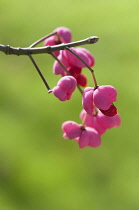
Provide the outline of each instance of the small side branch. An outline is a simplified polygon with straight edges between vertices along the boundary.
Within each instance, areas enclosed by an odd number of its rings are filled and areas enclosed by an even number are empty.
[[[29,57],[36,69],[41,78],[47,89],[50,94],[51,90],[51,89],[48,84],[40,70],[36,63],[31,54],[28,54]]]
[[[32,48],[32,46],[27,48],[23,48],[17,47],[19,48],[12,47],[8,45],[5,46],[5,45],[0,44],[0,51],[5,53],[7,55],[12,55],[10,54],[17,55],[25,55],[34,54],[51,53],[57,51],[66,49],[66,47],[74,47],[87,44],[92,44],[96,43],[99,39],[97,36],[94,36],[90,37],[86,39],[74,42],[63,44],[51,46],[42,47]]]
[[[29,46],[29,48],[33,48],[34,47],[46,39],[54,35],[55,35],[59,36],[57,32],[53,32],[41,38]]]

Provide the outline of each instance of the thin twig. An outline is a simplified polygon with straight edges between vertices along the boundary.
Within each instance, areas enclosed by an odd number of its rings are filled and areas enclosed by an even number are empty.
[[[41,38],[29,46],[29,48],[33,48],[34,47],[46,39],[54,35],[55,35],[59,38],[57,39],[60,39],[60,37],[58,33],[57,32],[53,32]]]
[[[65,66],[57,57],[54,53],[50,53],[51,56],[52,54],[52,56],[60,65],[67,74],[70,75],[69,71],[67,70]]]
[[[28,54],[29,57],[35,67],[41,78],[47,89],[50,94],[51,90],[51,89],[48,84],[41,72],[38,66],[33,58],[31,54]]]
[[[72,50],[68,47],[66,47],[66,49],[76,56],[87,68],[91,71],[91,73],[94,71],[85,61]]]
[[[5,45],[0,44],[0,51],[4,52],[5,54],[9,55],[13,54],[14,55],[24,55],[35,54],[50,53],[52,52],[66,49],[66,47],[74,47],[87,44],[93,44],[95,43],[100,39],[96,36],[92,36],[92,37],[82,40],[74,42],[63,44],[51,46],[42,47],[32,48],[33,47],[26,48],[22,48],[18,47],[17,49],[17,47],[15,48],[8,45],[5,46]]]

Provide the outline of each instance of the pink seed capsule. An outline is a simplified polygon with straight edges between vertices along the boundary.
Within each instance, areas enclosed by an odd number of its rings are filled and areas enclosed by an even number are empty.
[[[97,115],[92,115],[92,116],[87,114],[85,110],[82,110],[80,114],[80,117],[84,122],[87,127],[91,127],[95,129],[100,135],[104,134],[106,132],[106,128],[104,128],[101,122],[101,120],[99,120],[99,116],[100,114],[98,113],[102,113],[98,110],[96,114]]]
[[[82,148],[86,147],[87,146],[93,147],[97,147],[101,145],[101,140],[100,136],[96,130],[94,128],[86,127],[84,130],[83,129],[79,139],[79,147]]]
[[[80,60],[79,61],[79,57],[78,59],[74,54],[67,50],[64,51],[64,56],[65,56],[68,62],[71,66],[75,66],[79,68],[82,68],[87,66]],[[90,60],[89,59],[88,55],[82,50],[77,48],[71,48],[71,50],[72,50],[85,62],[89,65]]]
[[[44,46],[50,46],[57,45],[63,43],[67,43],[71,42],[72,37],[70,29],[69,29],[65,27],[59,27],[55,29],[54,32],[57,32],[59,36],[59,37],[56,35],[54,35],[50,37],[45,39],[44,44]],[[54,53],[57,57],[59,55],[59,51],[55,51]]]
[[[82,104],[86,112],[90,115],[92,115],[94,110],[94,106],[93,99],[94,88],[90,87],[88,87],[84,89],[82,99]]]
[[[58,81],[57,86],[54,87],[52,91],[55,96],[60,100],[63,101],[70,100],[71,97],[76,87],[77,83],[75,78],[71,76],[65,76],[63,77]]]
[[[121,122],[120,116],[121,115],[117,114],[113,116],[108,116],[104,115],[100,110],[98,113],[98,117],[97,120],[98,118],[98,123],[105,129],[111,129],[111,128],[120,126]]]
[[[117,93],[116,89],[113,86],[107,85],[103,86],[98,86],[97,89],[94,90],[93,98],[95,106],[100,109],[103,110],[108,110],[113,102],[116,101]]]
[[[53,31],[56,32],[61,36],[59,37],[62,37],[64,43],[68,43],[71,42],[72,36],[70,29],[66,27],[65,27],[62,26],[57,28]]]
[[[75,122],[73,121],[67,121],[63,123],[62,126],[62,131],[64,132],[64,136],[62,137],[72,139],[79,137],[81,133],[81,129],[80,128],[81,126]]]
[[[78,49],[82,50],[85,54],[86,52],[87,57],[88,55],[89,61],[88,65],[91,67],[93,67],[95,63],[95,61],[94,57],[86,48],[78,47]]]

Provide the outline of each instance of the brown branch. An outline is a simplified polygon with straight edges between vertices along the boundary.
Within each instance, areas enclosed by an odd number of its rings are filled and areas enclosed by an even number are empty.
[[[66,49],[66,47],[74,47],[87,44],[92,44],[96,43],[99,39],[97,36],[94,36],[90,37],[86,39],[74,42],[63,44],[52,46],[41,47],[33,48],[30,47],[26,48],[19,48],[21,47],[15,48],[8,45],[5,46],[5,45],[0,44],[0,51],[4,52],[5,54],[9,55],[13,54],[14,55],[22,55],[37,54],[48,53],[52,53],[52,52]]]

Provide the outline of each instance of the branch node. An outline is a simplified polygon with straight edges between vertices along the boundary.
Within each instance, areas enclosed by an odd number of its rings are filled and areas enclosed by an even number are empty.
[[[52,49],[51,46],[47,46],[47,48],[48,52],[46,53],[51,54],[52,53]]]
[[[6,47],[5,54],[10,55],[11,54],[10,49],[10,45],[7,45]]]
[[[21,54],[20,51],[21,53],[21,48],[19,46],[18,48],[18,52],[17,56],[21,55]],[[29,53],[28,52],[28,54],[29,54]]]

